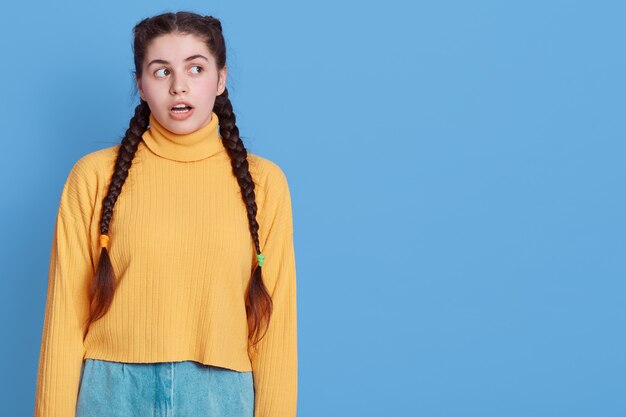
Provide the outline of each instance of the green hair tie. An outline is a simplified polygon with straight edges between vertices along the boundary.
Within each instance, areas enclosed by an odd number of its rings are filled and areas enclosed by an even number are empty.
[[[258,261],[258,265],[261,266],[263,266],[264,260],[265,259],[263,254],[261,253],[260,253],[256,255]]]

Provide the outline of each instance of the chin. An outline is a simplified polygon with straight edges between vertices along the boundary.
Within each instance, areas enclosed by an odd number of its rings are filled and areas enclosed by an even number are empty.
[[[191,133],[199,129],[199,126],[193,125],[186,126],[182,126],[182,124],[177,124],[179,125],[175,125],[172,127],[167,127],[167,129],[174,133],[182,135]]]
[[[195,120],[193,116],[186,120],[175,120],[170,117],[168,113],[163,117],[165,117],[166,123],[161,123],[165,128],[174,133],[179,134],[185,134],[190,133],[196,130],[200,127],[199,123]]]

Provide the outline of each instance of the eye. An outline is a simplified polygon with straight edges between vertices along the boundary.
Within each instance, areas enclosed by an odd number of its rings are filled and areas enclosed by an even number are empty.
[[[202,72],[204,70],[201,66],[197,65],[196,65],[191,68],[197,68],[201,71],[198,72]]]
[[[154,74],[158,77],[156,78],[163,78],[157,74],[161,71],[168,71],[167,68],[162,68],[158,69]]]

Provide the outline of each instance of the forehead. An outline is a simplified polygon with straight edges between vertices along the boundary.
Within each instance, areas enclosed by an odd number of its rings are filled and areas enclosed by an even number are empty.
[[[172,62],[182,62],[186,58],[192,55],[199,54],[206,56],[209,59],[211,59],[211,55],[207,46],[203,40],[197,36],[189,34],[166,34],[153,39],[147,48],[146,55],[146,63],[154,59],[160,59]]]

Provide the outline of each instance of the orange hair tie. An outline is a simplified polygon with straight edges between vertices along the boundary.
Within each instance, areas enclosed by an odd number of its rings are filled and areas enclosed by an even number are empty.
[[[109,236],[105,234],[101,234],[99,238],[101,248],[105,248],[108,246]]]

